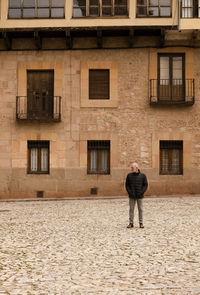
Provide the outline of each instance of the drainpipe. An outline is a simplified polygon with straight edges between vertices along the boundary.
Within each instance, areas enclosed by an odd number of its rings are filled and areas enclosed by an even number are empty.
[[[181,9],[181,0],[178,0],[178,31],[181,32],[180,27],[180,23]]]

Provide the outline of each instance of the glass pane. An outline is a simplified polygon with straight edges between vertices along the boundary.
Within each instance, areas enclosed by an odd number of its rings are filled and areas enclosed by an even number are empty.
[[[48,171],[48,148],[41,148],[41,171]]]
[[[52,0],[52,7],[59,7],[63,8],[64,6],[64,0]]]
[[[89,15],[92,16],[99,16],[99,9],[97,8],[90,8]]]
[[[179,173],[180,168],[179,157],[179,151],[178,149],[174,149],[173,151],[172,149],[172,171],[175,173]]]
[[[82,6],[86,7],[86,0],[74,0],[73,3],[73,7],[84,7]]]
[[[181,84],[182,84],[182,57],[173,57],[172,66],[172,79],[178,79]],[[177,83],[176,84],[177,86]]]
[[[86,15],[86,10],[83,6],[83,8],[74,8],[73,11],[73,17],[85,17]]]
[[[150,7],[149,10],[149,16],[159,16],[159,9],[155,7]]]
[[[54,18],[64,18],[64,8],[52,8],[51,11],[51,17]]]
[[[49,8],[38,8],[37,10],[37,14],[38,18],[49,18],[50,16],[50,12]]]
[[[138,7],[137,10],[137,15],[140,16],[147,16],[147,8],[145,7]]]
[[[23,0],[23,7],[28,7],[26,8],[31,7],[35,7],[35,0]]]
[[[160,57],[160,85],[168,85],[170,76],[169,75],[169,57]]]
[[[9,8],[20,8],[21,6],[21,0],[9,0]]]
[[[38,152],[37,148],[32,148],[31,151],[31,165],[30,170],[33,171],[37,171],[38,164],[37,162],[38,156]]]
[[[97,150],[91,150],[90,153],[90,170],[93,171],[97,171]]]
[[[150,0],[149,2],[149,6],[158,6],[158,0]]]
[[[160,6],[171,6],[171,0],[160,0]]]
[[[118,16],[124,15],[128,15],[127,7],[115,7],[115,13],[114,11],[115,15],[120,15]]]
[[[115,4],[116,6],[119,5],[127,5],[127,0],[115,0]]]
[[[26,8],[28,9],[23,9],[23,18],[34,18],[35,16],[35,9],[33,8],[34,9],[30,9]]]
[[[137,2],[137,6],[138,5],[146,6],[147,4],[147,0],[138,0]]]
[[[189,7],[187,8],[192,7],[193,7],[193,0],[182,0],[182,7]]]
[[[112,5],[112,0],[102,0],[102,4],[103,6],[107,6]]]
[[[9,9],[8,16],[10,18],[21,18],[21,9]]]
[[[99,0],[90,0],[90,6],[94,5],[97,6],[98,6],[99,2]]]
[[[102,15],[105,16],[111,16],[112,14],[112,7],[108,8],[110,7],[105,7],[107,8],[103,7],[102,10]]]
[[[37,0],[37,6],[40,7],[49,7],[49,0]]]
[[[169,7],[161,7],[160,10],[160,16],[164,16],[169,17],[171,16],[171,8]]]
[[[106,150],[102,150],[101,153],[101,171],[107,171],[108,169],[107,162],[108,164],[108,151]]]

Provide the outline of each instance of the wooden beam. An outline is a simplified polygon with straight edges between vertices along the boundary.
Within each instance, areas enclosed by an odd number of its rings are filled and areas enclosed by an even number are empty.
[[[164,47],[165,41],[165,29],[161,29],[160,34],[160,46],[163,47]]]
[[[38,31],[34,31],[34,35],[35,45],[38,50],[42,49],[42,40],[40,35]]]
[[[134,29],[132,28],[130,28],[129,33],[129,45],[131,49],[134,45]]]
[[[3,32],[2,34],[5,45],[7,50],[11,50],[12,48],[12,40],[10,34],[6,32]]]
[[[98,29],[97,32],[97,44],[98,48],[102,48],[103,46],[102,31],[103,30]]]
[[[66,45],[68,49],[72,49],[73,45],[73,42],[70,30],[65,30]]]

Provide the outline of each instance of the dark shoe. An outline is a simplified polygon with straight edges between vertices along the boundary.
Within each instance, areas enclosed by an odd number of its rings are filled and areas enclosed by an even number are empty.
[[[133,226],[134,228],[133,223],[131,223],[126,227],[129,228],[133,228]]]
[[[144,228],[144,226],[141,222],[139,226],[141,227],[139,228]]]

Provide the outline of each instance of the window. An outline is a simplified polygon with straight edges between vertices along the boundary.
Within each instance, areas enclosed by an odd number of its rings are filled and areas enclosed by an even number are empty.
[[[179,174],[183,174],[183,141],[169,141],[163,140],[161,141],[160,142],[160,174],[169,174],[174,175]]]
[[[200,0],[182,0],[182,18],[187,18],[200,17]]]
[[[137,17],[171,17],[171,0],[137,0]]]
[[[185,95],[184,92],[185,89],[184,64],[185,61],[184,54],[159,54],[158,57],[158,96],[160,100],[184,100]]]
[[[49,141],[28,141],[28,173],[43,174],[49,174]]]
[[[8,17],[11,18],[64,18],[64,0],[9,0],[9,6]]]
[[[127,16],[128,14],[127,0],[73,0],[73,17],[85,17],[87,16],[94,17],[119,16]]]
[[[88,146],[88,166],[87,170],[88,174],[110,174],[110,141],[100,141],[97,140],[93,141],[89,141],[87,142]]]
[[[89,99],[109,99],[110,95],[109,92],[109,86],[110,74],[109,70],[100,70],[90,69],[89,72]]]

